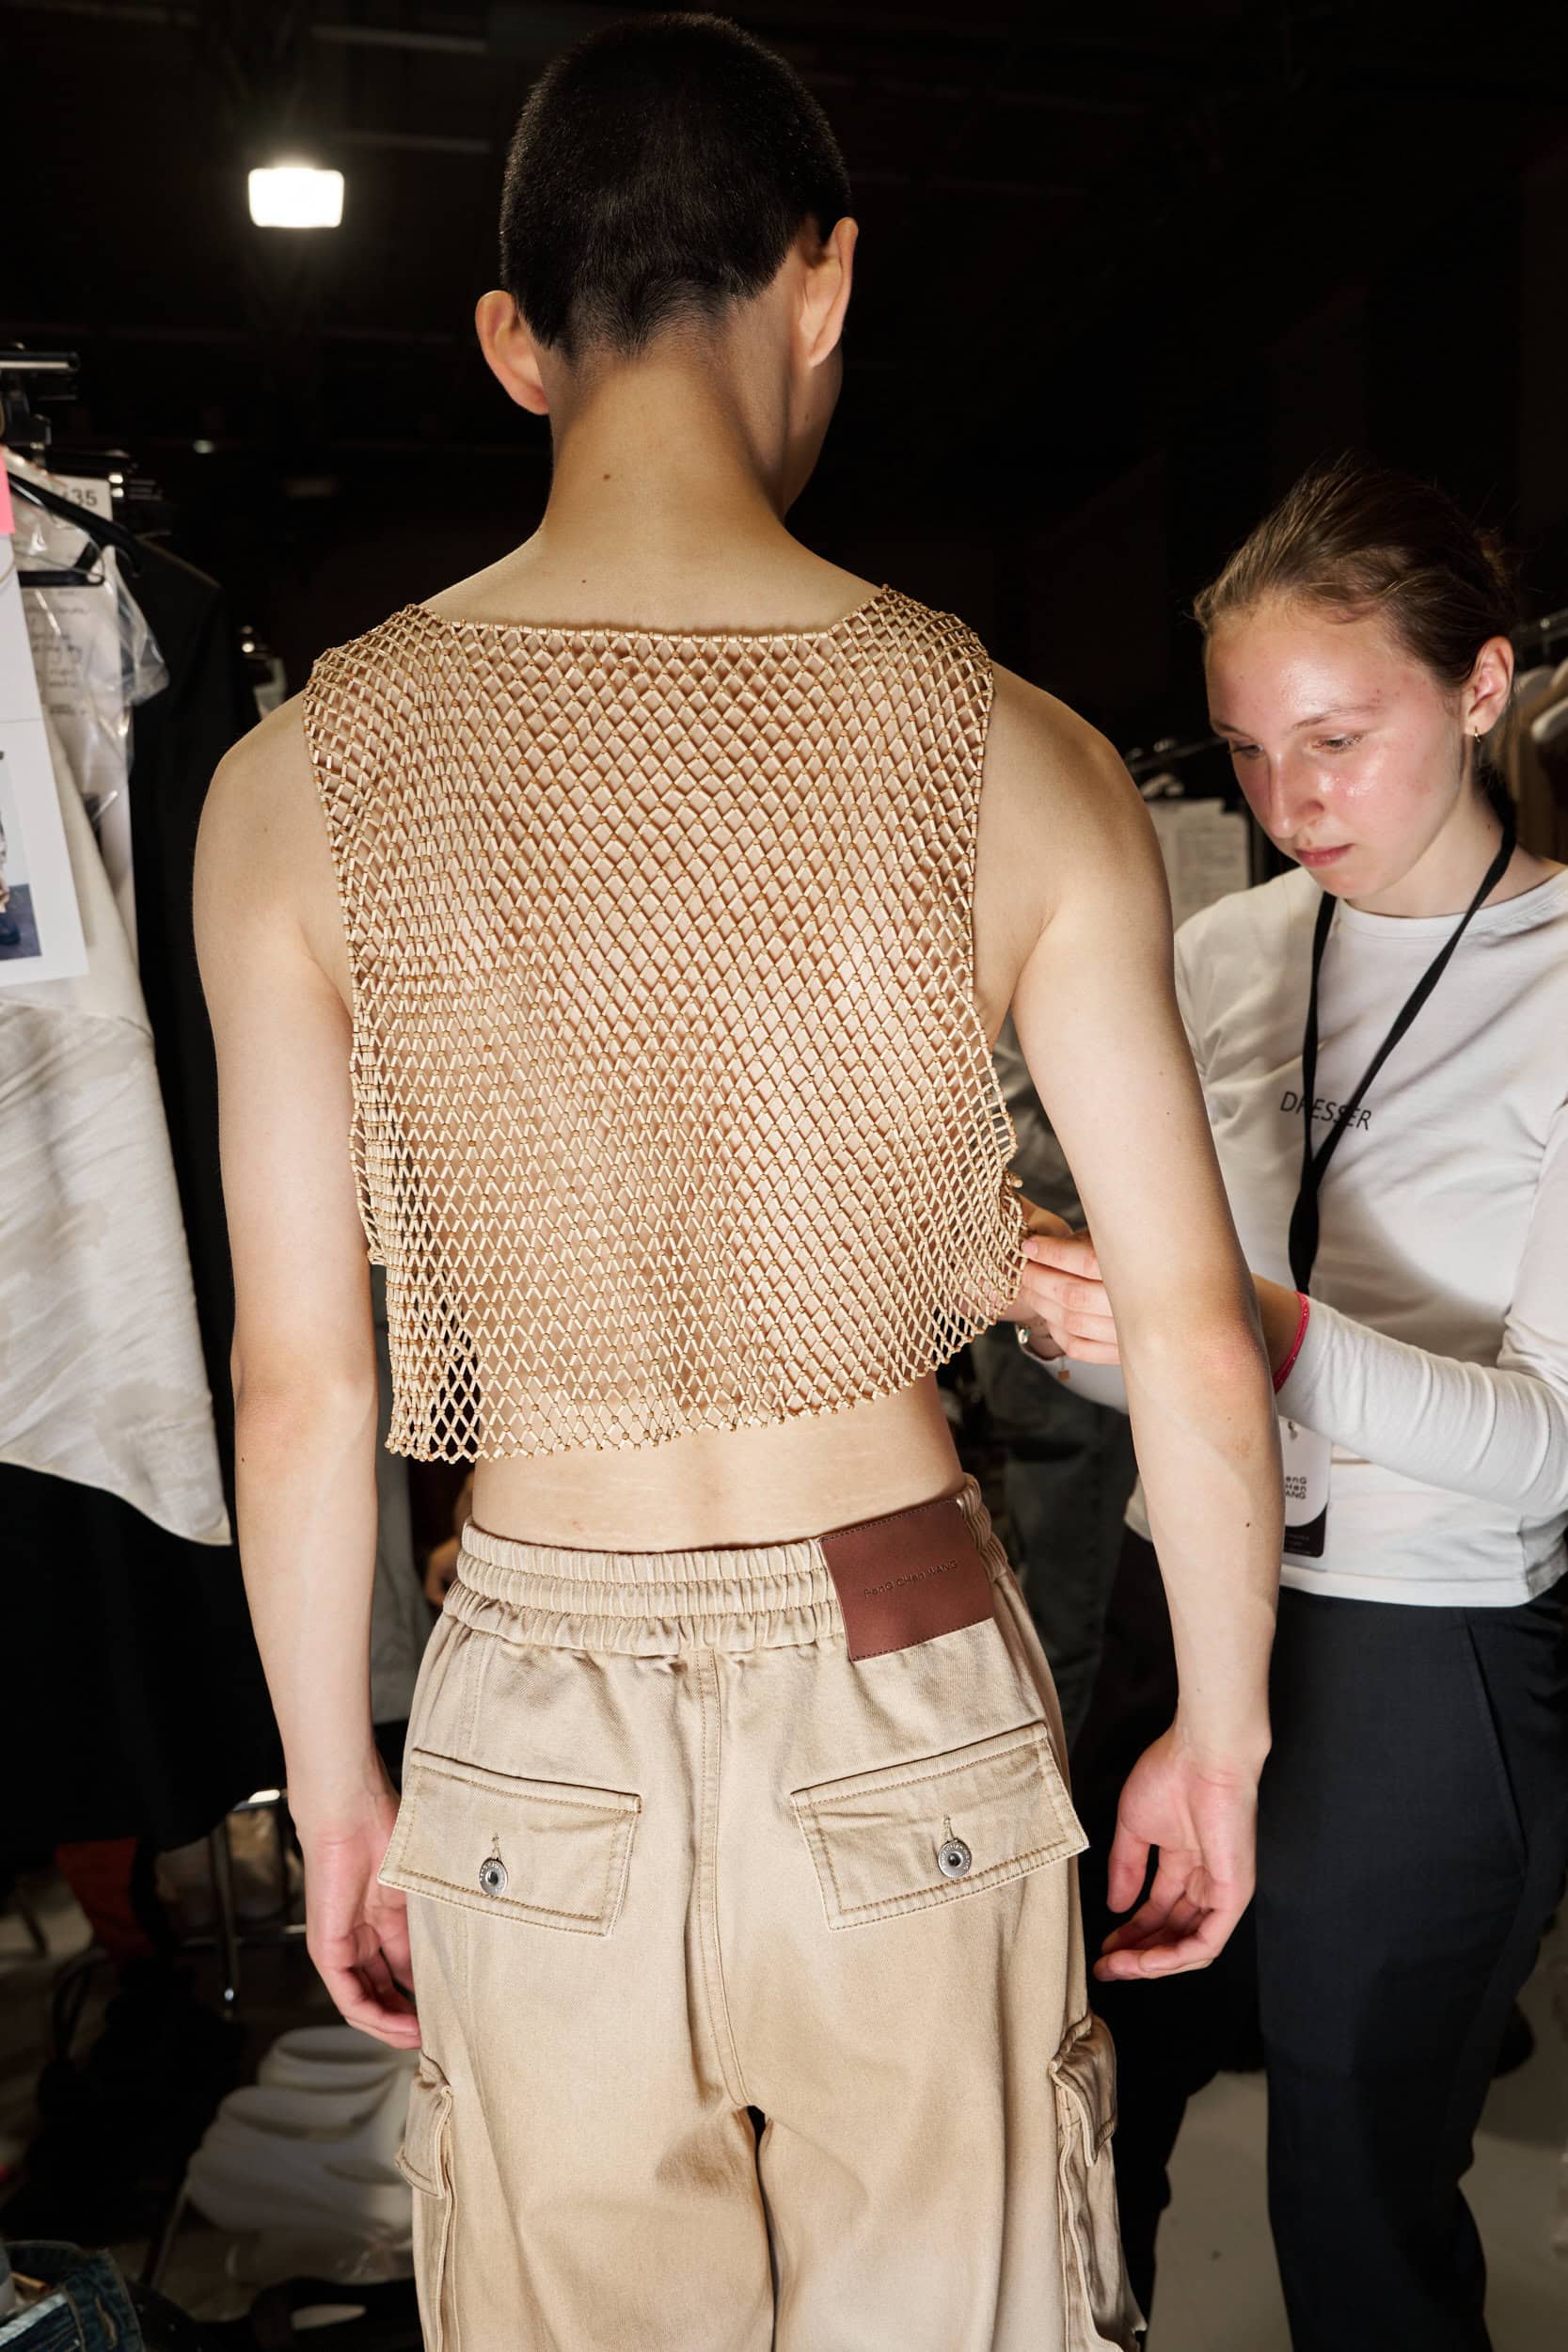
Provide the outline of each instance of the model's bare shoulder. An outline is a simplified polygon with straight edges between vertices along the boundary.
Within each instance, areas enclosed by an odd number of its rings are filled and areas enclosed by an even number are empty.
[[[329,975],[346,988],[346,961],[327,839],[301,715],[302,695],[285,699],[228,750],[214,772],[204,803],[197,842],[194,890],[198,951],[206,963],[225,939],[260,924],[281,924],[295,930],[302,944]]]
[[[1143,900],[1156,907],[1164,886],[1150,817],[1116,747],[1056,695],[997,665],[985,758],[975,863],[975,991],[984,1018],[999,1026],[1026,956],[1063,905],[1082,910],[1118,903],[1134,915]]]
[[[1017,875],[1040,927],[1067,897],[1078,896],[1103,881],[1158,874],[1158,849],[1143,802],[1117,751],[1101,732],[1058,698],[999,665],[994,665],[995,688],[986,752],[981,818],[982,854],[994,872]]]

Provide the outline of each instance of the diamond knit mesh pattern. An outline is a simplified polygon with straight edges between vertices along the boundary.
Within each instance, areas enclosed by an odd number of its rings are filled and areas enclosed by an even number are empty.
[[[995,1320],[1019,1287],[1022,1217],[1005,1171],[1017,1141],[972,994],[974,849],[992,672],[965,625],[886,589],[826,632],[719,636],[447,621],[415,605],[319,658],[304,694],[304,722],[336,867],[354,982],[352,1164],[372,1261],[385,1263],[393,1392],[388,1451],[446,1460],[659,1444],[696,1428],[735,1428],[841,1410],[911,1383]]]

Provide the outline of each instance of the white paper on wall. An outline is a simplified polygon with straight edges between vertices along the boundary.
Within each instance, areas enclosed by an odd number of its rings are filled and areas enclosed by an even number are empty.
[[[1175,927],[1219,898],[1250,886],[1250,821],[1243,812],[1228,808],[1222,801],[1166,798],[1147,803],[1165,866]]]

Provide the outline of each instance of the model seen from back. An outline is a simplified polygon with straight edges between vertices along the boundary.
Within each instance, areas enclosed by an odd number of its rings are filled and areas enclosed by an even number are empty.
[[[1204,1965],[1248,1901],[1280,1534],[1279,1460],[1268,1366],[1173,993],[1168,904],[1148,819],[1110,747],[1058,703],[994,666],[964,623],[813,556],[784,528],[835,405],[857,235],[841,158],[820,110],[783,62],[720,19],[613,25],[556,62],[531,93],[509,159],[499,288],[477,309],[485,358],[513,400],[551,419],[556,472],[541,528],[496,565],[342,644],[221,766],[198,845],[198,925],[222,1078],[224,1178],[235,1260],[240,1541],[306,1856],[310,1949],[345,2018],[421,2054],[405,2141],[428,2344],[804,2352],[871,2343],[964,2352],[1131,2343],[1107,2147],[1113,2058],[1089,2008],[1059,1720],[1044,1654],[941,1406],[934,1369],[980,1328],[1035,1305],[990,1046],[1007,1010],[1079,1182],[1115,1315],[1180,1666],[1180,1711],[1128,1782],[1111,1877],[1126,1908],[1159,1850],[1135,1944],[1099,1964],[1120,1975]],[[366,1253],[387,1265],[395,1451],[475,1462],[472,1518],[417,1692],[400,1806],[374,1755],[365,1686],[378,1406]]]

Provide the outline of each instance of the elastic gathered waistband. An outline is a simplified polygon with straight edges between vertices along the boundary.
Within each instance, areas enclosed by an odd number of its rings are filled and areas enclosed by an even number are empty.
[[[635,1650],[657,1655],[689,1646],[748,1647],[793,1645],[843,1632],[842,1614],[819,1535],[757,1545],[636,1551],[555,1546],[499,1535],[467,1519],[463,1527],[454,1578],[446,1597],[446,1613],[477,1629],[561,1645]],[[1009,1565],[974,1476],[967,1474],[954,1495],[994,1581]]]

